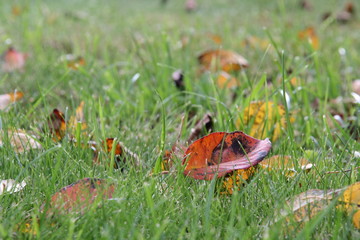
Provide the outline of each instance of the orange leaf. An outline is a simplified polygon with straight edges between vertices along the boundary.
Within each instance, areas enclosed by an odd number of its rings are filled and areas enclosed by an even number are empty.
[[[88,178],[84,178],[70,185],[63,188],[58,192],[51,197],[50,208],[48,212],[53,212],[68,213],[73,211],[77,212],[82,211],[90,206],[95,200],[98,196],[105,200],[111,198],[113,194],[115,189],[114,185],[107,184],[105,180],[101,179]]]
[[[217,177],[222,177],[229,173],[239,169],[246,169],[257,164],[264,159],[270,150],[271,146],[271,142],[267,139],[263,140],[259,140],[247,135],[242,132],[237,131],[232,133],[218,132],[210,134],[196,141],[189,146],[185,153],[183,163],[186,164],[184,174],[197,179],[211,180],[217,173]]]
[[[298,33],[298,38],[301,40],[307,40],[314,50],[320,49],[319,48],[319,41],[314,28],[313,27],[309,27],[303,30]]]
[[[222,70],[226,72],[235,71],[248,67],[248,62],[245,58],[238,54],[234,52],[225,50],[208,50],[201,54],[198,58],[199,63],[201,64],[203,69],[201,70],[215,71]]]
[[[226,72],[223,71],[218,75],[217,84],[220,88],[231,88],[239,86],[239,84],[236,78],[231,76],[231,75]]]
[[[209,33],[208,36],[213,42],[217,44],[221,44],[222,43],[222,39],[220,35],[214,34]]]

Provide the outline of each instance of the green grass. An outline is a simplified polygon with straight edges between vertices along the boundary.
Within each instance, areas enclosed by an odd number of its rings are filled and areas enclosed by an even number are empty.
[[[2,129],[19,128],[39,132],[43,149],[17,155],[7,143],[0,148],[0,179],[27,179],[27,186],[22,192],[0,195],[0,238],[83,239],[228,239],[280,238],[351,239],[359,238],[359,232],[354,228],[350,217],[346,216],[332,205],[301,229],[287,229],[280,223],[272,223],[288,198],[309,189],[325,189],[340,188],[360,180],[358,171],[325,175],[326,171],[349,169],[360,166],[352,152],[359,149],[359,143],[351,137],[349,131],[335,124],[329,125],[330,109],[349,109],[350,115],[359,116],[359,105],[350,107],[348,103],[332,104],[330,100],[340,96],[350,98],[352,80],[360,77],[360,46],[359,17],[345,26],[332,21],[320,22],[321,14],[326,11],[336,12],[343,8],[345,1],[325,0],[314,1],[314,11],[300,10],[297,1],[241,1],[229,0],[199,1],[200,9],[192,14],[185,13],[182,1],[171,1],[163,8],[158,1],[101,1],[40,0],[36,1],[0,1],[0,52],[6,51],[9,40],[16,49],[31,54],[23,71],[0,75],[1,94],[17,90],[25,92],[24,99],[7,110],[0,112]],[[178,137],[183,116],[195,113],[195,118],[185,121],[179,140],[186,141],[192,127],[207,111],[214,116],[214,131],[230,131],[241,130],[248,132],[251,128],[236,129],[235,122],[251,101],[266,100],[286,104],[279,91],[284,89],[291,96],[291,111],[296,112],[296,121],[285,130],[279,140],[274,142],[270,156],[278,154],[300,157],[309,149],[317,154],[309,160],[316,165],[309,174],[301,173],[290,180],[278,173],[265,174],[261,171],[239,191],[230,196],[218,195],[215,181],[198,181],[182,176],[180,162],[177,174],[166,176],[149,176],[164,149],[170,149]],[[92,151],[75,146],[66,139],[57,144],[42,131],[53,108],[59,108],[69,119],[81,101],[85,101],[85,117],[94,141],[100,143],[106,137],[116,137],[141,158],[141,169],[134,169],[128,164],[123,172],[92,164]],[[104,201],[99,208],[95,206],[83,215],[71,214],[50,219],[40,210],[60,188],[86,177],[103,178],[116,185],[114,200]],[[220,47],[207,38],[207,33],[220,34],[223,40],[221,48],[238,52],[249,61],[250,67],[237,75],[242,85],[235,89],[219,89],[210,77],[198,75],[197,55],[207,49]],[[319,37],[320,49],[315,51],[296,35],[307,26],[314,26]],[[68,53],[85,57],[86,65],[78,71],[71,71],[58,59]],[[271,42],[276,46],[270,49],[246,47],[242,43],[249,35]],[[170,77],[176,68],[184,71],[186,92],[178,92]],[[37,235],[16,232],[17,225],[32,221]],[[20,16],[13,16],[10,9],[15,3],[25,10]],[[302,79],[301,88],[292,87],[288,82],[293,76]],[[343,58],[338,52],[339,48],[347,49]],[[188,44],[181,48],[181,41],[188,38]],[[316,99],[319,103],[316,109],[312,104]],[[272,76],[271,85],[265,80]],[[292,73],[286,74],[291,67]]]

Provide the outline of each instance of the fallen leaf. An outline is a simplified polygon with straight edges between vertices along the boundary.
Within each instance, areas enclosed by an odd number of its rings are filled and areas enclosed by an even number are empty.
[[[357,210],[359,210],[360,202],[360,182],[357,182],[353,184],[349,186],[348,186],[339,199],[340,202],[344,204],[343,205],[345,209],[348,213],[351,213]]]
[[[23,12],[22,8],[18,5],[13,5],[11,9],[11,11],[14,16],[18,16],[21,15],[22,11]]]
[[[343,189],[329,190],[325,190],[327,191],[316,189],[312,189],[295,196],[291,200],[287,201],[286,206],[287,204],[287,209],[283,209],[280,214],[281,218],[285,216],[288,223],[292,217],[297,222],[305,222],[316,216],[318,213],[328,207],[332,199],[336,198],[340,194]],[[275,220],[278,221],[279,219]]]
[[[18,70],[22,70],[25,65],[26,60],[28,56],[28,54],[25,54],[17,51],[12,47],[11,47],[2,55],[1,60],[2,58],[2,65],[1,67],[2,71],[7,72],[12,72]]]
[[[67,54],[60,57],[60,61],[66,63],[66,66],[71,69],[74,70],[78,70],[80,67],[85,66],[86,62],[84,58],[80,56],[75,56],[71,54]]]
[[[258,38],[259,37],[253,36],[249,36],[244,39],[241,44],[242,44],[243,47],[250,47],[254,49],[257,49],[266,50],[270,45],[271,47],[271,43],[267,40]]]
[[[357,94],[360,95],[360,79],[359,79],[352,81],[352,91]]]
[[[256,170],[256,168],[255,167],[251,167],[247,169],[240,169],[235,171],[227,175],[222,182],[221,194],[228,194],[232,195],[235,190],[240,190],[244,183],[251,178],[254,174]]]
[[[71,116],[67,124],[67,127],[72,134],[74,134],[76,131],[79,123],[81,126],[81,132],[84,136],[88,136],[88,133],[86,132],[87,128],[87,126],[84,115],[84,101],[81,101],[81,102],[77,108],[76,110],[76,114],[75,116]]]
[[[313,7],[311,3],[307,0],[301,0],[299,3],[300,7],[305,10],[308,10],[309,11],[313,9]]]
[[[228,72],[221,71],[218,76],[216,84],[221,88],[231,88],[238,87],[239,85],[238,80],[234,77],[227,73]]]
[[[276,141],[279,138],[283,128],[286,128],[286,113],[285,108],[281,105],[277,105],[271,101],[267,102],[262,101],[252,102],[249,106],[245,108],[242,116],[244,117],[238,119],[236,125],[237,129],[242,129],[246,126],[251,125],[250,135],[256,138],[262,138],[269,137],[272,141]],[[295,121],[294,117],[290,117],[290,121],[291,123]]]
[[[197,122],[195,126],[191,129],[191,133],[187,141],[187,143],[190,143],[199,138],[200,138],[200,136],[211,131],[213,127],[213,122],[211,114],[207,113],[208,114],[205,114],[201,120]]]
[[[83,57],[79,57],[73,60],[69,61],[68,61],[67,65],[69,68],[74,70],[78,70],[80,66],[84,66],[86,63],[84,58]]]
[[[354,226],[358,229],[360,229],[360,210],[359,210],[353,215],[352,219]]]
[[[26,183],[24,180],[20,183],[18,183],[14,180],[12,179],[9,179],[5,180],[1,180],[0,183],[0,195],[4,194],[5,193],[10,193],[10,194],[21,191],[26,185]]]
[[[209,33],[207,36],[215,43],[220,45],[222,43],[222,39],[220,35],[214,34]]]
[[[220,132],[212,133],[194,142],[189,146],[184,155],[183,163],[185,166],[184,174],[196,179],[211,180],[216,174],[219,179],[229,173],[239,169],[246,169],[256,165],[263,160],[270,150],[271,146],[271,142],[267,139],[263,140],[259,140],[247,135],[242,132],[237,131],[232,133]]]
[[[339,12],[336,16],[336,20],[340,23],[342,23],[344,24],[348,22],[353,19],[353,18],[355,14],[355,8],[353,3],[352,2],[348,2],[345,6],[343,11]]]
[[[314,50],[318,50],[319,48],[319,40],[315,31],[314,27],[307,27],[307,28],[303,30],[298,33],[298,38],[301,40],[306,40]]]
[[[191,12],[196,10],[197,9],[197,5],[196,0],[187,0],[185,4],[185,7],[186,11]]]
[[[184,76],[183,75],[182,70],[176,70],[176,71],[172,73],[172,79],[175,84],[176,88],[182,91],[185,90],[184,80]]]
[[[23,153],[29,150],[34,149],[41,149],[42,145],[37,141],[35,136],[30,135],[23,130],[19,129],[15,130],[8,130],[7,133],[7,137],[5,136],[5,132],[2,130],[0,130],[0,146],[3,146],[5,142],[5,138],[9,138],[9,143],[16,153]]]
[[[202,71],[216,71],[221,70],[226,72],[235,71],[245,68],[249,66],[248,62],[245,58],[238,54],[234,52],[225,50],[208,50],[201,54],[198,58],[199,63],[202,65]]]
[[[75,116],[71,116],[68,122],[65,121],[65,117],[63,113],[57,109],[54,109],[49,118],[47,124],[54,141],[59,141],[63,139],[67,131],[68,131],[71,140],[73,140],[76,135],[79,125],[80,125],[80,134],[86,137],[90,137],[87,131],[87,125],[84,116],[83,110],[84,106],[84,102],[82,101],[78,107],[77,107]]]
[[[298,172],[297,169],[299,169],[303,171],[309,171],[313,166],[314,165],[304,158],[296,159],[294,159],[290,156],[286,156],[276,155],[264,160],[263,161],[259,163],[259,166],[268,171],[281,171],[285,176],[289,177],[293,177]]]
[[[16,91],[12,93],[4,94],[0,95],[0,110],[4,110],[5,109],[12,103],[17,101],[23,97],[23,93],[21,92]]]
[[[62,140],[65,135],[66,129],[66,124],[65,120],[64,115],[62,112],[57,109],[54,109],[48,120],[48,127],[53,137],[54,142],[55,141],[59,141]]]
[[[82,213],[88,209],[95,201],[98,197],[104,200],[111,198],[114,192],[115,188],[114,184],[107,184],[106,180],[93,178],[84,178],[70,185],[63,188],[52,196],[51,199],[49,208],[48,213],[68,213],[73,212]]]

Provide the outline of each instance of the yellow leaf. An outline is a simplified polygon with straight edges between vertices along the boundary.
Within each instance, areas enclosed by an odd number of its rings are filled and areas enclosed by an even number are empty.
[[[339,200],[340,202],[344,203],[345,210],[349,213],[353,212],[354,210],[358,210],[359,207],[357,206],[360,206],[360,182],[357,182],[347,187],[346,189]]]
[[[236,126],[238,129],[242,129],[249,125],[251,126],[250,132],[247,133],[255,138],[262,139],[267,137],[274,141],[275,141],[279,138],[283,128],[286,128],[286,119],[285,117],[286,113],[285,108],[281,105],[277,105],[270,101],[268,102],[259,101],[255,102],[251,102],[249,106],[244,109],[242,120],[240,117],[237,121]],[[290,121],[291,123],[295,121],[294,117],[290,117]]]

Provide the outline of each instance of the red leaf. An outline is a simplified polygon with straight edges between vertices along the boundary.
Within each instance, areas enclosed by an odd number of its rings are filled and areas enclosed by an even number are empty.
[[[235,170],[242,169],[246,169],[257,164],[262,161],[271,149],[271,143],[268,139],[262,140],[258,140],[239,131],[230,133],[220,132],[212,133],[196,141],[189,146],[185,153],[183,163],[186,164],[184,174],[196,179],[211,180],[217,174],[218,179]]]
[[[68,212],[82,210],[91,205],[99,194],[103,199],[108,199],[112,197],[114,190],[114,185],[108,185],[105,180],[101,179],[91,178],[84,178],[70,185],[63,188],[58,192],[54,194],[51,198],[51,204],[49,213],[55,210],[62,212]]]

